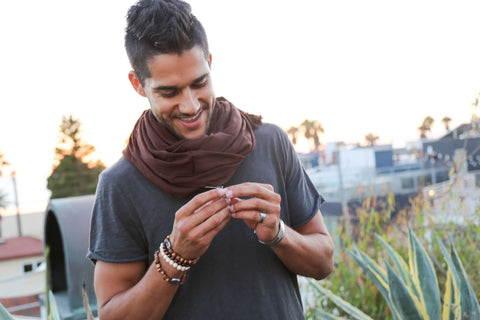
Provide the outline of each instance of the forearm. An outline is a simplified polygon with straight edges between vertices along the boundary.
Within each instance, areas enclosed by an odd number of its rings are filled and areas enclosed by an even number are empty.
[[[329,275],[333,270],[333,259],[334,245],[329,233],[320,233],[302,234],[286,226],[285,229],[285,235],[281,242],[277,245],[272,247],[275,253],[288,269],[296,274],[314,278],[318,280],[322,279]]]
[[[156,268],[155,264],[152,264],[140,281],[130,288],[114,296],[108,301],[101,306],[99,304],[99,315],[101,320],[116,319],[161,319],[168,309],[178,289],[178,285],[174,285],[166,282]],[[164,268],[168,275],[172,277],[181,277],[181,273],[170,266],[164,263]]]

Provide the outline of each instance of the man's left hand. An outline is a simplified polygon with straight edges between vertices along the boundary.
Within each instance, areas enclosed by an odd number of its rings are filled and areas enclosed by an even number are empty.
[[[281,207],[281,196],[275,192],[271,185],[258,183],[247,182],[226,188],[226,197],[232,200],[229,207],[233,218],[244,220],[246,224],[256,232],[258,239],[264,242],[270,242],[275,238],[279,231],[279,219]]]

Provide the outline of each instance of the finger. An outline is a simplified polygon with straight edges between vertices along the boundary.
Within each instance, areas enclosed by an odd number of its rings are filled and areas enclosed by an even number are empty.
[[[188,203],[183,206],[176,212],[176,216],[182,217],[184,216],[188,216],[192,214],[196,211],[207,205],[215,200],[217,200],[225,195],[226,189],[217,188],[199,194],[192,198]]]
[[[205,204],[200,208],[194,211],[194,213],[190,215],[185,217],[177,216],[175,221],[178,228],[184,231],[190,230],[200,225],[223,209],[229,212],[228,204],[225,199],[220,198],[215,200],[210,201]]]
[[[230,218],[229,210],[224,199],[221,199],[216,201],[207,207],[201,210],[201,213],[186,217],[175,221],[171,236],[172,245],[175,249],[177,253],[184,257],[191,258],[198,257],[203,254],[210,244],[211,238],[206,236],[209,231],[226,224]],[[220,202],[224,202],[223,208],[220,209],[204,219],[205,215],[201,216],[206,212],[213,211],[215,204]]]
[[[202,246],[208,246],[215,235],[228,223],[231,218],[228,208],[225,208],[216,213],[193,229],[189,232],[189,236],[191,240],[195,239],[194,241]]]
[[[247,182],[240,184],[236,185],[226,188],[226,197],[230,199],[234,198],[243,197],[247,197],[252,196],[262,198],[268,200],[276,198],[280,196],[274,192],[273,186],[267,184]]]
[[[233,213],[232,214],[232,218],[239,219],[243,219],[248,225],[252,224],[254,228],[257,224],[260,224],[261,218],[261,212],[257,210],[242,210],[244,211],[240,211]],[[274,214],[268,214],[268,212],[261,223],[261,224],[266,225],[270,225],[274,226],[277,220],[276,216],[278,215]]]
[[[236,201],[229,206],[230,210],[234,213],[241,211],[255,211],[257,215],[261,212],[279,214],[281,209],[280,202],[275,202],[269,201],[259,198],[253,197],[255,198],[251,198],[244,200],[240,201]]]
[[[200,226],[202,232],[207,241],[210,241],[227,225],[231,218],[230,213],[228,209],[224,209],[208,219],[205,223]]]
[[[224,199],[219,199],[204,207],[193,215],[191,217],[193,221],[199,221],[199,225],[200,224],[208,220],[212,219],[212,221],[216,221],[220,218],[217,217],[220,212],[225,210],[227,214],[228,217],[230,212],[227,201]]]

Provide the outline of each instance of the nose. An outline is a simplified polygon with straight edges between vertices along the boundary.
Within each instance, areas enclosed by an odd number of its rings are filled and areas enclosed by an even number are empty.
[[[193,114],[197,113],[201,106],[201,105],[195,93],[192,89],[188,87],[183,90],[181,100],[179,106],[179,111],[184,114]]]

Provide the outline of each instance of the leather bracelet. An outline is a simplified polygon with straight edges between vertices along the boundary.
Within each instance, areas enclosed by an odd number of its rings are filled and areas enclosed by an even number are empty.
[[[284,223],[280,218],[279,220],[279,231],[275,238],[270,242],[264,242],[259,239],[258,240],[261,244],[269,246],[274,246],[278,244],[283,238],[285,234],[285,227]]]

